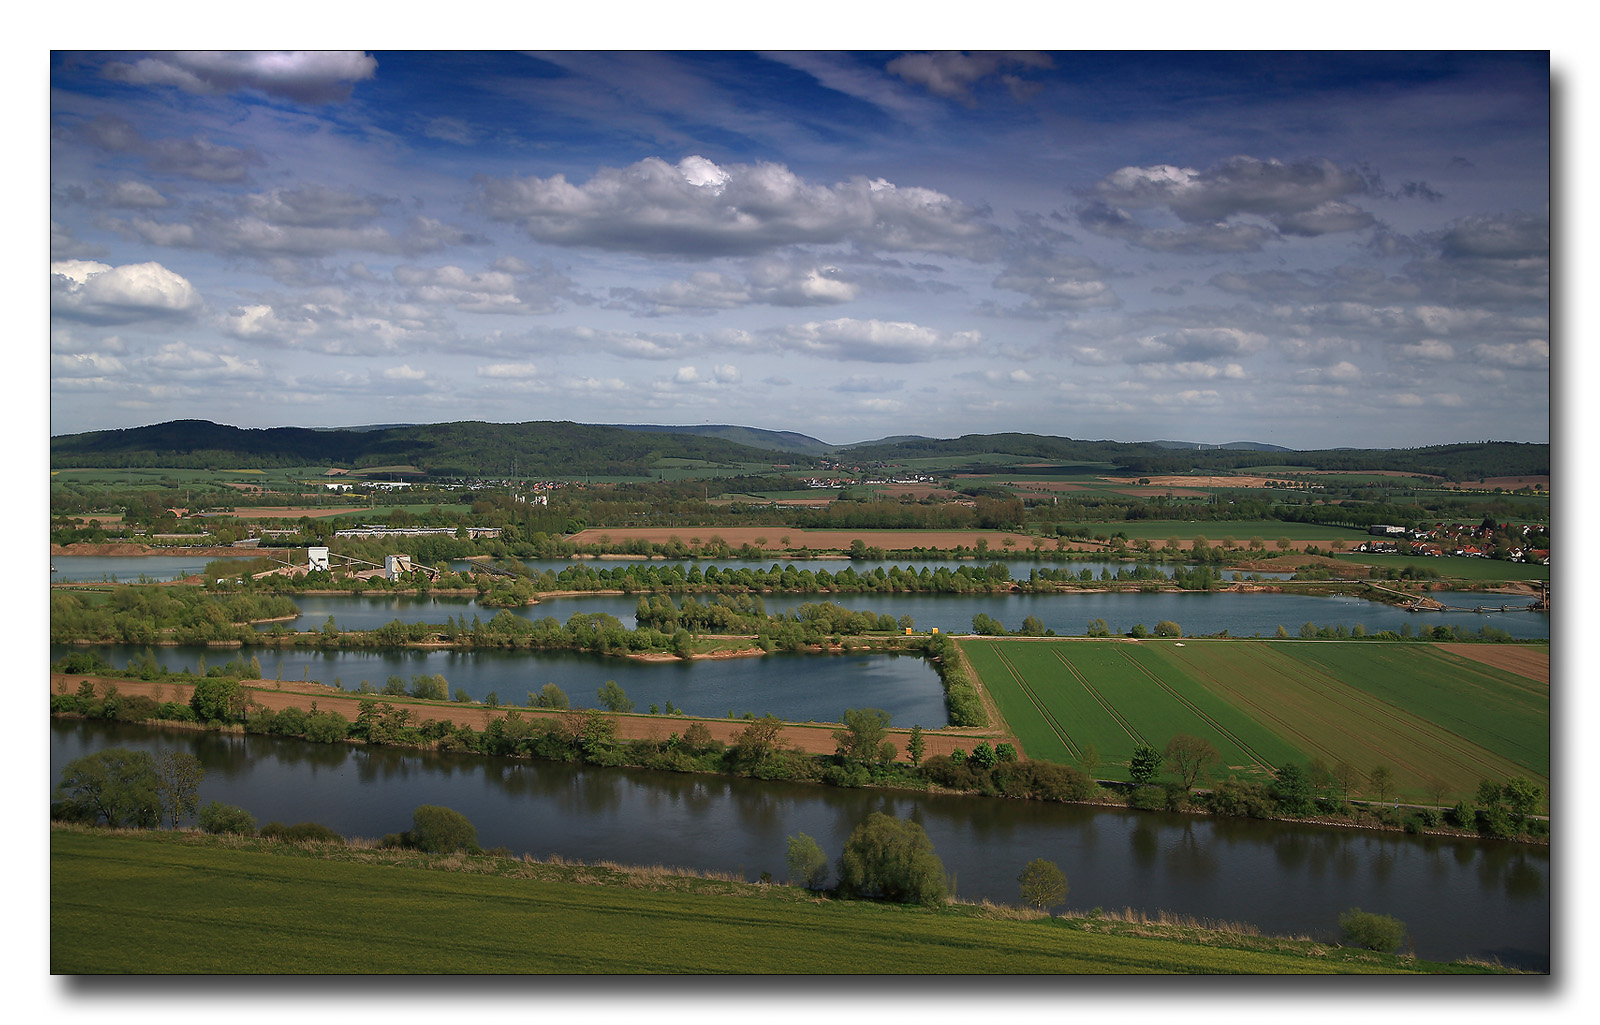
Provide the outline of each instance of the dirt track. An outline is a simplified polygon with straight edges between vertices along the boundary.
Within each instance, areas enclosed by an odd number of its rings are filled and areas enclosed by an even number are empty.
[[[300,681],[244,680],[254,702],[275,711],[294,706],[308,710],[315,701],[318,711],[337,711],[353,722],[363,697],[319,684]],[[694,722],[704,722],[713,738],[731,745],[748,724],[741,720],[607,713],[615,721],[617,738],[665,740],[673,733],[681,734]],[[550,718],[564,713],[536,709],[503,707],[492,709],[476,704],[471,705],[375,695],[377,700],[412,709],[414,721],[443,720],[482,731],[489,722],[513,711],[528,719]],[[109,683],[125,696],[144,695],[163,701],[188,702],[193,689],[191,685],[58,674],[50,674],[51,693],[73,693],[85,678],[95,684],[98,693]],[[957,746],[969,751],[985,738],[995,745],[1009,741],[1022,753],[1020,742],[990,729],[949,729],[925,732],[926,756],[949,753]],[[790,724],[783,726],[780,739],[785,746],[811,754],[832,754],[837,747],[831,733],[838,724]],[[908,730],[892,729],[889,736],[899,750],[897,761],[908,761],[905,751]]]

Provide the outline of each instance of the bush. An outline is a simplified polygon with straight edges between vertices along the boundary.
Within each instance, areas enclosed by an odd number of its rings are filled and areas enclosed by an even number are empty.
[[[1140,810],[1165,810],[1168,806],[1167,795],[1163,787],[1151,785],[1138,785],[1128,790],[1127,801],[1129,807]]]
[[[1226,781],[1216,786],[1206,800],[1214,814],[1226,816],[1260,818],[1269,818],[1274,816],[1277,810],[1276,805],[1262,784],[1250,781],[1242,781],[1230,776]]]
[[[1390,953],[1399,947],[1405,936],[1405,924],[1390,916],[1364,912],[1359,907],[1351,909],[1340,916],[1339,925],[1345,937],[1351,944],[1375,951]]]
[[[260,837],[290,842],[313,842],[345,845],[345,839],[330,828],[316,822],[305,822],[289,825],[274,821],[262,827],[259,833]]]
[[[200,808],[198,815],[198,825],[205,832],[215,834],[229,833],[250,836],[255,834],[256,824],[252,815],[244,809],[212,800]]]
[[[433,853],[442,853],[462,849],[472,851],[477,849],[477,830],[462,813],[446,807],[423,804],[415,809],[413,815],[413,828],[409,833],[411,845],[422,851]]]
[[[330,711],[319,711],[313,713],[307,718],[304,730],[305,739],[319,743],[334,743],[346,739],[349,728],[349,722],[341,713]]]
[[[840,861],[840,893],[846,897],[877,896],[889,901],[935,905],[942,903],[947,895],[943,866],[924,830],[914,822],[875,812],[853,830],[845,845]]]

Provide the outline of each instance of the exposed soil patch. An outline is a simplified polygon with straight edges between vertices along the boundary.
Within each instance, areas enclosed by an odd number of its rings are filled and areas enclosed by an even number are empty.
[[[258,549],[248,548],[242,549],[229,546],[188,548],[177,549],[152,546],[139,543],[119,542],[95,543],[79,542],[68,545],[50,544],[51,556],[132,557],[159,555],[256,557],[262,552]]]
[[[529,720],[554,718],[568,713],[526,708],[499,708],[372,695],[358,696],[313,682],[258,680],[245,682],[255,703],[276,711],[293,706],[308,710],[314,700],[319,711],[337,711],[353,722],[363,699],[369,698],[412,709],[413,721],[442,720],[481,731],[491,722],[513,711]],[[674,733],[683,734],[693,722],[704,722],[713,738],[731,745],[749,724],[743,720],[626,714],[607,714],[615,723],[618,739],[666,740]],[[109,683],[126,696],[145,695],[160,701],[189,701],[193,685],[58,674],[50,674],[51,693],[73,693],[84,679],[93,682],[98,693]],[[939,731],[924,730],[925,756],[948,754],[957,746],[969,751],[985,738],[995,745],[1007,741],[1022,750],[1018,741],[989,729],[950,729]],[[832,754],[837,748],[831,733],[838,724],[790,724],[783,726],[780,739],[785,746],[811,754]],[[889,736],[899,750],[897,761],[908,761],[905,751],[909,730],[892,729]]]
[[[1550,660],[1548,648],[1536,648],[1524,645],[1503,645],[1443,643],[1440,648],[1454,655],[1475,661],[1537,681],[1546,685],[1550,684]]]

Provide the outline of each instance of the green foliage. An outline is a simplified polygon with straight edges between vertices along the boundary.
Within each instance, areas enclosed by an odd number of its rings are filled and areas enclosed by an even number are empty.
[[[264,838],[297,843],[322,843],[345,847],[346,843],[344,837],[325,825],[313,822],[303,822],[291,825],[273,820],[260,828],[259,835]]]
[[[613,680],[608,680],[602,687],[597,690],[597,696],[603,707],[612,712],[619,713],[631,712],[635,706],[635,702],[626,695],[623,689]]]
[[[229,833],[250,836],[255,835],[256,825],[254,817],[244,809],[212,800],[200,808],[198,814],[198,825],[205,832],[215,834]]]
[[[1384,953],[1390,953],[1397,949],[1405,938],[1405,924],[1390,916],[1366,912],[1357,907],[1339,915],[1339,925],[1347,941],[1356,946]]]
[[[923,728],[919,725],[914,725],[908,739],[908,754],[913,767],[920,767],[926,749],[926,743]]]
[[[805,833],[787,837],[786,865],[790,882],[813,891],[821,890],[825,887],[829,873],[828,858],[816,841]]]
[[[552,682],[546,684],[537,695],[533,696],[531,704],[535,707],[562,710],[570,709],[570,702],[567,695]]]
[[[847,709],[843,716],[843,727],[833,731],[839,757],[855,761],[868,761],[889,760],[882,758],[891,719],[889,714],[879,709],[868,708],[864,709]],[[889,758],[893,758],[893,744],[888,744]]]
[[[236,722],[243,718],[247,698],[236,679],[206,677],[196,682],[189,703],[196,716],[202,721]]]
[[[1292,816],[1304,816],[1312,814],[1315,809],[1310,776],[1304,768],[1297,763],[1286,762],[1276,770],[1270,792],[1282,814]]]
[[[853,830],[841,855],[839,869],[839,891],[845,897],[878,897],[893,902],[932,905],[943,903],[946,891],[943,866],[923,828],[914,822],[875,812]]]
[[[64,798],[64,817],[92,822],[104,821],[108,826],[150,828],[159,825],[162,807],[159,778],[155,762],[149,753],[117,747],[106,749],[74,759],[64,767],[59,789]]]
[[[472,851],[477,850],[477,831],[465,815],[450,808],[432,805],[422,805],[413,810],[413,828],[408,833],[410,845],[425,852],[444,853],[462,849]]]
[[[1018,880],[1023,900],[1041,910],[1046,910],[1064,901],[1068,890],[1068,884],[1065,876],[1054,862],[1039,858],[1029,862],[1020,873]]]
[[[1135,748],[1129,762],[1129,777],[1137,786],[1150,783],[1159,771],[1162,761],[1162,754],[1148,743],[1140,743]]]
[[[1155,630],[1156,636],[1161,637],[1182,637],[1182,630],[1178,623],[1168,620],[1162,620],[1157,623]]]

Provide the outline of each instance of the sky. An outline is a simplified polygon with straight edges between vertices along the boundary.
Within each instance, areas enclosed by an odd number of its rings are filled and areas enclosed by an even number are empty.
[[[1261,442],[1300,449],[1551,440],[1551,69],[1546,52],[691,52],[55,51],[49,57],[49,427],[51,435],[196,418],[248,427],[533,420],[684,425],[718,423],[797,431],[837,445],[905,434],[941,437],[1010,431],[1123,441]]]

